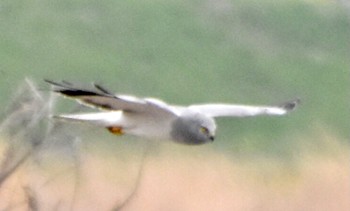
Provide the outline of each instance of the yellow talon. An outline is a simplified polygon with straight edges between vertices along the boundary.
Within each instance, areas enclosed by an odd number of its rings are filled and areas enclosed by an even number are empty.
[[[112,126],[114,127],[107,127],[107,128],[109,131],[110,132],[116,135],[123,135],[124,133],[123,128],[121,127],[116,127]]]

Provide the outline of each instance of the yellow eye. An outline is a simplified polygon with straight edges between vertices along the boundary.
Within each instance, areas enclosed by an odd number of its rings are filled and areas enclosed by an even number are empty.
[[[209,134],[209,130],[205,127],[200,127],[200,131],[205,134]]]

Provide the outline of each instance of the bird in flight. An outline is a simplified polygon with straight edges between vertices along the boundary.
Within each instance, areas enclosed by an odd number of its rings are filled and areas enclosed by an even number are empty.
[[[95,84],[89,89],[76,87],[71,83],[65,81],[57,82],[49,80],[44,80],[53,86],[53,91],[67,97],[72,98],[84,105],[100,109],[100,112],[88,113],[64,114],[53,116],[56,118],[69,121],[85,122],[108,129],[111,133],[119,135],[128,134],[150,139],[158,139],[171,140],[180,143],[193,145],[206,143],[214,141],[216,128],[215,118],[220,117],[245,117],[263,115],[279,116],[284,115],[293,110],[299,103],[299,99],[290,101],[278,106],[260,106],[225,104],[203,104],[184,106],[170,105],[158,99],[150,98],[138,98],[133,96],[121,95],[115,95],[100,85]]]

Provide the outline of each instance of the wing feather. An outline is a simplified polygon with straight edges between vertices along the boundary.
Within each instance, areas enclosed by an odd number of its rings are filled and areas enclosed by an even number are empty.
[[[85,105],[95,107],[100,109],[112,111],[117,110],[121,110],[125,112],[134,113],[143,113],[156,114],[160,117],[169,117],[177,115],[167,104],[159,100],[157,101],[150,101],[146,99],[141,99],[131,96],[122,95],[118,96],[113,94],[105,88],[97,84],[93,84],[95,89],[87,89],[73,86],[70,82],[64,82],[60,83],[49,80],[44,80],[54,86],[53,91],[61,94],[68,97],[72,98]]]
[[[193,105],[188,108],[196,110],[207,115],[211,117],[220,117],[224,116],[239,117],[244,117],[262,115],[284,115],[293,110],[301,100],[297,99],[292,101],[289,101],[279,106],[257,106],[243,105],[221,104],[209,104],[197,105]]]

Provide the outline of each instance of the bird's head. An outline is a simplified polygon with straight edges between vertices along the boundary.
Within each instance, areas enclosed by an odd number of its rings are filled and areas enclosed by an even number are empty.
[[[194,145],[197,144],[202,144],[214,141],[215,136],[216,126],[214,119],[205,115],[204,114],[189,110],[182,112],[182,114],[173,121],[171,135],[174,140],[181,143]]]

